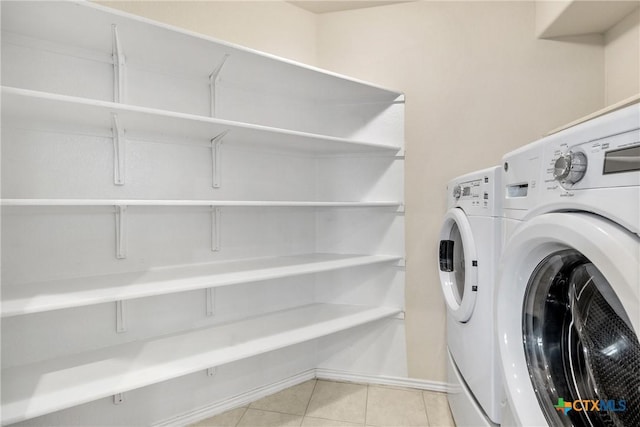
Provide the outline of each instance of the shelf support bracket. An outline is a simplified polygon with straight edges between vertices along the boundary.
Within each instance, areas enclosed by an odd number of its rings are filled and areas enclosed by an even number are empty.
[[[118,393],[113,396],[113,401],[114,405],[118,405],[124,403],[124,393]]]
[[[209,76],[210,98],[210,117],[216,117],[217,109],[217,96],[216,92],[218,83],[220,79],[220,74],[227,60],[230,55],[225,53],[221,61],[218,65],[212,72]]]
[[[210,368],[208,368],[206,372],[207,372],[207,376],[211,377],[215,376],[216,372],[216,368],[214,367]]]
[[[117,115],[118,114],[112,113],[112,132],[114,151],[114,185],[124,185],[125,181],[125,145],[124,130],[119,125]]]
[[[121,333],[126,332],[126,322],[124,300],[116,301],[116,332]]]
[[[119,103],[124,102],[125,76],[125,57],[120,42],[118,34],[117,25],[113,24],[112,27],[112,54],[114,73],[114,102]]]
[[[393,316],[392,319],[403,320],[405,320],[405,311],[401,311],[403,312],[396,314],[398,315]]]
[[[116,248],[116,259],[126,259],[126,215],[127,205],[119,205],[115,207]]]
[[[215,314],[215,288],[207,288],[206,291],[206,315],[209,316],[214,316]]]
[[[212,161],[212,184],[213,188],[220,188],[221,184],[221,146],[223,139],[227,134],[230,130],[226,130],[211,139]]]
[[[221,247],[221,208],[213,206],[211,213],[211,249],[214,253],[220,251]]]

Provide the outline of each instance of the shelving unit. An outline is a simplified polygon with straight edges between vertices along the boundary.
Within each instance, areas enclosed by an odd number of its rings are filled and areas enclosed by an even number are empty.
[[[317,368],[368,375],[407,376],[403,315],[404,303],[404,98],[402,93],[105,8],[89,2],[2,2],[2,178],[2,424],[43,425],[93,424],[99,419],[122,425],[148,425]],[[240,362],[238,373],[217,380],[210,368],[233,370]],[[156,391],[170,386],[170,397]]]
[[[3,419],[6,423],[13,423],[88,402],[209,368],[318,338],[361,325],[397,315],[402,310],[390,308],[372,308],[342,305],[316,304],[269,314],[228,324],[150,340],[136,342],[89,353],[79,354],[64,360],[55,360],[3,371],[4,390]]]

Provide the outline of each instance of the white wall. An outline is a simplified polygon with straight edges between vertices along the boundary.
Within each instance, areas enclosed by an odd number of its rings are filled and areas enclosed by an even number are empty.
[[[533,2],[420,2],[320,15],[318,21],[318,63],[322,67],[406,91],[406,212],[407,287],[406,292],[409,371],[411,376],[440,381],[445,381],[445,311],[437,274],[437,236],[445,207],[445,189],[447,181],[463,173],[498,164],[503,153],[536,139],[551,129],[602,107],[604,102],[604,75],[602,37],[597,36],[571,41],[537,40],[535,34],[535,7]]]
[[[640,89],[640,9],[639,7],[615,26],[605,33],[605,86],[606,104],[609,105],[639,93]]]
[[[96,1],[101,4],[186,29],[311,65],[316,65],[316,15],[283,1],[223,1],[161,1],[157,0],[139,1]]]

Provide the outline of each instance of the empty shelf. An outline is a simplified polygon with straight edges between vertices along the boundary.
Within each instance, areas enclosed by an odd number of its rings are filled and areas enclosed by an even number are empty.
[[[156,268],[145,271],[56,280],[24,284],[4,284],[2,291],[2,317],[6,317],[89,305],[180,292],[274,279],[374,264],[397,261],[402,258],[395,256],[367,255],[308,254],[294,256],[259,258],[242,260]]]
[[[342,305],[315,304],[263,315],[232,323],[149,340],[135,342],[49,361],[2,370],[2,424],[9,424],[163,381],[167,380],[314,339],[401,313],[399,308],[380,307],[376,308]]]
[[[205,80],[219,64],[226,54],[230,56],[223,70],[223,79],[233,85],[246,88],[258,88],[269,93],[276,93],[327,102],[381,100],[392,100],[399,96],[400,92],[385,89],[369,83],[284,59],[202,35],[88,2],[3,2],[2,25],[3,33],[15,34],[68,46],[87,53],[90,58],[99,58],[104,61],[110,60],[112,52],[112,25],[117,26],[123,51],[126,56],[128,65],[156,69],[160,72],[175,75],[198,76]]]
[[[347,202],[326,202],[304,201],[239,201],[217,200],[153,200],[131,199],[23,199],[0,199],[1,206],[203,206],[226,207],[346,207],[401,207],[403,203],[395,201]]]
[[[194,115],[101,101],[15,88],[2,87],[2,106],[3,122],[9,124],[13,121],[37,123],[73,124],[110,131],[112,127],[112,115],[116,114],[121,127],[130,133],[167,136],[182,139],[187,138],[208,141],[224,132],[228,131],[224,138],[225,143],[232,145],[243,145],[258,146],[316,153],[343,153],[383,151],[393,153],[398,151],[401,147],[283,129]]]

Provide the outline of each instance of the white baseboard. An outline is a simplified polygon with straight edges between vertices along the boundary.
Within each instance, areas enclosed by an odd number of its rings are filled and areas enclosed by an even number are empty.
[[[154,427],[164,427],[185,426],[216,415],[232,409],[246,405],[254,401],[296,385],[315,378],[315,369],[310,369],[275,383],[267,385],[233,397],[198,408],[192,411],[175,416],[163,421],[153,424]]]
[[[438,392],[447,392],[447,383],[408,378],[360,374],[329,369],[318,368],[305,371],[288,378],[212,404],[175,416],[163,421],[153,424],[154,427],[170,427],[185,426],[247,404],[290,387],[315,378],[328,380],[383,385],[417,389]]]
[[[318,368],[314,370],[316,378],[336,381],[340,381],[360,383],[384,385],[424,390],[438,392],[447,392],[447,383],[443,382],[432,381],[400,377],[382,376],[378,375],[360,374],[345,371],[341,371],[329,369]]]

